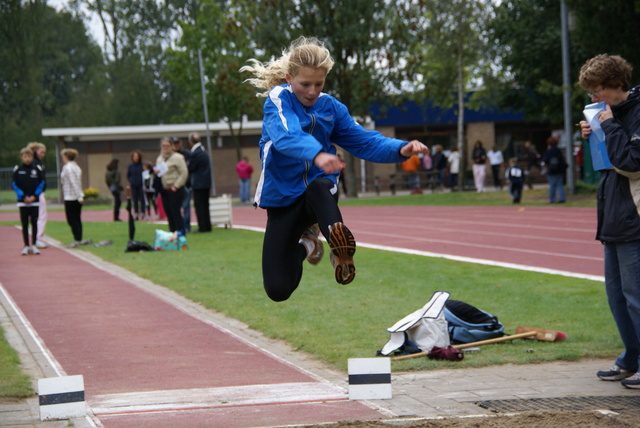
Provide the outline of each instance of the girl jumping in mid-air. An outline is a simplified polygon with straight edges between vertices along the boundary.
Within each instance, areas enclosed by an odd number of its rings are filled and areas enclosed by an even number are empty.
[[[321,231],[330,245],[330,259],[337,283],[348,284],[354,280],[356,270],[352,259],[357,247],[353,234],[344,224],[338,205],[337,179],[345,164],[336,154],[334,143],[357,157],[374,162],[397,163],[417,153],[428,153],[428,148],[417,140],[409,142],[385,137],[377,131],[367,131],[354,121],[346,106],[322,91],[328,74],[334,63],[330,53],[318,39],[301,37],[293,42],[280,58],[264,63],[254,60],[240,70],[252,72],[255,77],[246,80],[260,90],[259,96],[265,96],[262,137],[260,141],[261,173],[255,194],[254,204],[267,210],[267,223],[263,246],[262,264],[264,287],[269,297],[275,301],[283,301],[289,298],[298,286],[302,275],[302,264],[305,259],[314,265],[320,261],[324,252],[322,243],[318,237]]]

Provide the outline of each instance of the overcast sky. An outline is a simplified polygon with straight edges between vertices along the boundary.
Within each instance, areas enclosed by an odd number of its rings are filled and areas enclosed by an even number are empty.
[[[93,16],[89,23],[85,22],[91,35],[101,48],[103,48],[104,42],[104,33],[102,29],[102,25],[100,21],[97,16]],[[70,0],[47,0],[47,4],[54,7],[58,10],[64,9],[68,4]]]

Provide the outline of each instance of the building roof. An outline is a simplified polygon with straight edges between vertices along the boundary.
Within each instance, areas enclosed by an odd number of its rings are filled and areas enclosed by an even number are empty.
[[[183,137],[192,132],[197,132],[205,137],[208,126],[204,123],[190,123],[188,124],[172,124],[129,126],[81,127],[65,128],[48,128],[42,129],[42,136],[47,137],[60,137],[66,141],[109,140],[129,140],[133,138],[147,139],[167,137]],[[239,130],[241,125],[243,134],[260,135],[262,128],[262,121],[254,121],[245,120],[241,122],[231,122],[235,131]],[[228,123],[220,121],[208,124],[209,131],[211,135],[227,136],[231,135]]]

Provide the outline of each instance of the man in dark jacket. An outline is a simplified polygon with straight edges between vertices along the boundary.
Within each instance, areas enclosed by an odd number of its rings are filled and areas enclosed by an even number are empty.
[[[637,144],[640,137],[640,87],[630,88],[631,66],[622,57],[603,54],[588,60],[580,70],[580,86],[588,91],[592,102],[604,102],[607,108],[596,117],[595,127],[599,124],[605,136],[606,152],[613,167],[602,170],[597,195],[598,222],[596,236],[604,245],[604,263],[605,285],[609,306],[618,329],[624,349],[610,369],[599,371],[596,375],[602,380],[619,381],[627,388],[640,389],[640,201],[640,152]],[[592,131],[589,122],[581,121],[582,137],[586,139]]]
[[[195,210],[199,228],[196,232],[210,232],[212,228],[210,219],[209,200],[212,182],[211,177],[211,163],[208,155],[201,143],[199,134],[195,133],[190,133],[188,140],[191,151],[190,158],[188,164]]]

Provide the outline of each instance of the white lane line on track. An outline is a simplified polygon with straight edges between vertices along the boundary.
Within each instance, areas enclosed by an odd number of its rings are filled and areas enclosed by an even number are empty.
[[[471,235],[488,236],[495,237],[497,236],[507,238],[516,239],[519,241],[526,239],[534,240],[555,241],[563,243],[572,243],[584,245],[589,245],[597,242],[593,239],[586,240],[582,239],[572,239],[540,235],[529,235],[509,233],[500,232],[489,230],[462,230],[459,228],[445,228],[441,226],[430,226],[422,224],[416,225],[409,221],[405,227],[401,223],[393,225],[396,229],[404,227],[411,230],[416,230],[429,231],[437,233],[449,233]],[[360,220],[359,219],[358,224],[366,224],[382,228],[389,224],[385,222]],[[550,230],[545,229],[545,233]],[[410,235],[412,239],[414,235]]]
[[[98,395],[92,397],[90,401],[93,412],[100,417],[136,413],[164,412],[231,407],[256,406],[284,404],[294,404],[333,401],[347,401],[348,397],[344,389],[327,383],[306,382],[308,383],[289,383],[265,385],[234,386],[228,387],[175,390],[167,390]]]
[[[410,236],[410,237],[402,238],[406,240],[444,244],[454,246],[458,246],[496,250],[514,252],[525,253],[539,255],[545,255],[555,257],[569,258],[583,260],[590,260],[602,262],[602,258],[579,255],[575,255],[553,252],[533,250],[531,249],[522,249],[505,246],[500,246],[472,243],[466,243],[453,240],[448,240],[425,238]],[[397,233],[391,234],[358,231],[358,235],[371,235],[388,238],[397,238],[399,237]]]
[[[579,228],[563,226],[552,226],[546,223],[542,224],[535,223],[529,224],[514,223],[512,219],[504,219],[500,222],[500,218],[496,217],[476,221],[470,220],[464,220],[453,217],[425,217],[423,223],[416,224],[416,216],[390,216],[387,217],[381,216],[376,216],[381,224],[402,224],[403,221],[413,227],[422,227],[427,223],[445,223],[464,224],[474,226],[481,226],[484,230],[491,226],[506,229],[520,229],[539,230],[545,233],[552,231],[556,231],[580,233],[587,233],[595,237],[595,226],[587,228]]]
[[[591,280],[600,282],[604,282],[604,277],[602,276],[585,274],[573,272],[543,268],[533,266],[495,261],[490,260],[467,257],[445,254],[428,252],[416,250],[358,242],[357,245],[362,247],[387,251],[430,257],[442,258],[452,260],[513,269],[558,275]],[[257,227],[237,225],[234,223],[233,228],[255,231],[264,233],[265,229]],[[548,255],[569,257],[565,255],[554,253],[548,253]],[[588,258],[584,256],[571,256],[581,260]],[[490,248],[505,250],[505,247],[496,247],[484,246]],[[589,258],[601,262],[601,258]],[[397,234],[392,235],[385,235],[397,238]],[[455,242],[450,243],[461,245]],[[385,236],[383,233],[379,235]],[[360,231],[359,234],[364,234]]]
[[[40,353],[44,356],[48,363],[59,377],[67,375],[66,374],[60,364],[55,360],[47,347],[45,346],[43,341],[37,333],[26,317],[18,307],[0,282],[0,292],[7,303],[11,308],[11,309],[18,318],[20,323],[28,333],[31,338],[39,349]]]
[[[604,276],[591,275],[578,273],[524,265],[473,258],[452,255],[433,253],[394,247],[390,247],[371,244],[358,243],[359,246],[367,248],[396,252],[400,253],[440,258],[452,260],[487,265],[534,272],[559,275],[596,281],[604,282]]]

